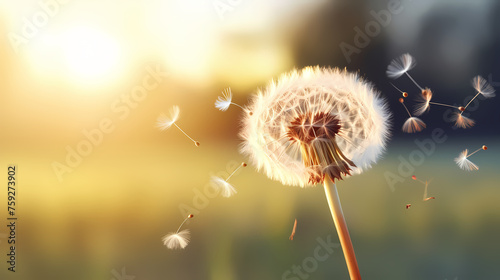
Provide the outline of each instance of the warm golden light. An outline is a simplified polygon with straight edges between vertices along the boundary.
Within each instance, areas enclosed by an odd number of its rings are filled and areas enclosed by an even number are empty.
[[[110,76],[115,71],[119,70],[119,60],[121,57],[121,49],[118,43],[110,36],[96,29],[85,27],[76,27],[68,30],[60,35],[60,46],[64,56],[65,68],[67,68],[75,78],[87,81],[101,80]]]

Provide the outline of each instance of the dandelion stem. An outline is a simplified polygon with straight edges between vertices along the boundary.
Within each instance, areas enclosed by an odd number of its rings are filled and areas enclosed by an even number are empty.
[[[246,109],[239,105],[235,103],[231,102],[230,104],[232,104],[242,109],[242,110],[246,111]]]
[[[429,104],[432,104],[437,105],[450,107],[454,108],[459,109],[459,107],[445,104],[434,102],[429,102]]]
[[[470,104],[480,93],[479,91],[474,97],[474,98],[471,99],[464,108],[464,112],[465,110]],[[463,112],[462,110],[461,115]]]
[[[479,151],[483,149],[484,148],[480,148],[478,149],[467,156],[467,158],[471,156]]]
[[[425,185],[427,183],[421,180],[417,179],[415,179],[419,182],[420,182]]]
[[[423,90],[423,88],[417,83],[416,82],[406,71],[405,73],[413,82],[422,92]]]
[[[176,234],[179,233],[180,230],[183,225],[190,217],[190,216],[186,217],[185,219],[181,224],[176,232]]]
[[[244,165],[242,164],[241,164],[237,167],[239,168],[237,168],[229,175],[225,181],[228,182],[229,179]]]
[[[401,93],[403,93],[401,94],[405,93],[396,86],[392,83],[390,82],[391,85]]]
[[[403,105],[410,117],[411,119],[412,115],[411,114],[407,108],[404,103],[400,103]]]
[[[177,127],[182,133],[192,141],[194,142],[196,146],[199,146],[199,143],[192,138],[185,132],[175,123],[172,124]]]
[[[426,197],[427,199],[428,187],[428,183],[426,180],[425,185],[423,200],[425,201]]]
[[[325,193],[333,219],[345,257],[350,277],[351,280],[361,280],[361,277],[358,266],[351,240],[346,223],[344,217],[336,186],[334,182],[327,176],[325,176],[324,185]]]

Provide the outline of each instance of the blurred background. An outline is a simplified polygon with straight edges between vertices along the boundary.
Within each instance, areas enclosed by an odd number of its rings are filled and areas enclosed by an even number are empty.
[[[392,137],[384,157],[370,170],[337,183],[363,279],[499,279],[500,225],[499,195],[499,97],[472,103],[469,112],[477,125],[469,129],[454,129],[447,108],[434,106],[422,118],[428,127],[418,134],[403,134],[400,128],[408,116],[397,100],[401,95],[388,83],[392,82],[410,94],[406,104],[412,109],[418,90],[405,76],[390,82],[384,73],[391,60],[409,51],[419,63],[410,73],[421,85],[432,88],[435,102],[463,105],[475,94],[469,80],[480,74],[499,90],[500,1],[328,1],[280,0],[140,1],[24,0],[0,2],[0,118],[0,161],[6,186],[8,164],[17,165],[17,260],[15,273],[7,271],[7,187],[0,194],[0,231],[0,279],[349,279],[340,247],[329,254],[327,261],[311,261],[320,239],[338,242],[322,187],[300,189],[269,180],[250,165],[230,179],[239,193],[229,199],[205,193],[212,174],[227,176],[245,158],[238,153],[241,111],[236,105],[221,113],[213,103],[227,86],[234,92],[233,102],[244,106],[251,94],[284,72],[310,65],[346,68],[370,80],[388,101],[392,115]],[[191,231],[191,243],[183,250],[168,250],[160,239],[177,228],[188,212],[196,215],[183,227]],[[177,124],[202,145],[198,148],[175,128],[161,132],[155,126],[157,117],[175,105],[182,109]],[[475,150],[485,144],[490,148],[470,158],[481,169],[473,172],[461,171],[452,160],[464,149]],[[428,192],[437,199],[422,202],[424,186],[410,177],[431,181]],[[299,221],[294,241],[288,240],[295,217]],[[432,133],[443,133],[442,142],[433,140]],[[302,275],[291,273],[293,266],[301,266]]]

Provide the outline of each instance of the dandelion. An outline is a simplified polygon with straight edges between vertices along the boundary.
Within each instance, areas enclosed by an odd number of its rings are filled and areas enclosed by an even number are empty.
[[[409,111],[404,103],[404,99],[400,97],[399,101],[404,107],[407,112],[409,116],[409,117],[404,123],[402,129],[403,132],[409,133],[413,133],[418,132],[426,128],[426,124],[420,119],[416,117],[413,117]]]
[[[461,152],[461,154],[456,158],[455,159],[456,164],[462,169],[467,171],[478,170],[478,166],[471,162],[468,158],[469,157],[481,150],[487,150],[487,146],[483,145],[483,146],[470,154],[468,154],[468,150],[467,149]]]
[[[222,98],[220,95],[218,98],[215,102],[215,107],[221,111],[226,111],[230,106],[232,104],[242,109],[243,111],[247,111],[245,108],[237,104],[232,102],[232,92],[230,88],[228,88],[224,90],[222,94]],[[249,114],[252,114],[250,111]]]
[[[194,215],[193,214],[189,214],[181,224],[178,229],[175,233],[170,233],[166,235],[162,238],[162,240],[165,246],[170,249],[184,249],[188,244],[190,240],[190,233],[188,229],[180,231],[181,228],[185,222],[189,219],[194,217]]]
[[[337,69],[314,67],[307,67],[299,71],[293,71],[283,75],[276,81],[272,81],[265,89],[254,96],[249,107],[253,113],[244,117],[242,130],[240,134],[244,141],[240,151],[249,156],[252,163],[265,172],[269,178],[280,181],[284,184],[305,187],[320,183],[323,185],[334,223],[339,235],[351,279],[360,279],[359,270],[338,195],[335,180],[361,172],[372,165],[384,150],[389,132],[389,114],[385,103],[371,84],[361,79],[358,75]]]
[[[417,181],[425,185],[425,187],[423,197],[423,201],[427,201],[433,199],[435,199],[435,197],[428,197],[428,186],[430,182],[426,180],[425,182],[421,180],[420,180],[414,175],[413,174],[412,179]]]
[[[236,189],[230,184],[229,185],[228,181],[241,167],[245,167],[248,165],[247,164],[243,162],[243,163],[239,165],[239,167],[234,170],[226,179],[216,176],[212,176],[212,181],[221,191],[221,195],[224,197],[230,197],[237,193]]]
[[[182,133],[192,141],[193,141],[196,146],[200,146],[200,143],[196,141],[192,138],[177,125],[176,122],[178,120],[180,113],[180,109],[179,107],[175,105],[170,110],[170,117],[168,117],[164,114],[163,113],[158,117],[157,122],[157,126],[161,131],[165,130],[169,128],[173,125],[179,129]]]
[[[461,112],[454,115],[455,127],[468,128],[472,127],[475,123],[473,120],[463,116],[463,113],[467,108],[480,94],[487,98],[491,98],[495,96],[495,91],[493,87],[488,83],[487,83],[485,79],[478,75],[472,79],[471,83],[473,87],[478,93],[467,103],[465,107],[460,107]]]

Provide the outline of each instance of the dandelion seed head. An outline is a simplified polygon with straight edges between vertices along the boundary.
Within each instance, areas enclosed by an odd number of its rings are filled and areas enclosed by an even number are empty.
[[[408,53],[401,55],[400,57],[393,60],[391,62],[388,66],[386,73],[388,77],[394,79],[398,78],[405,73],[411,69],[416,65],[416,62],[414,58]]]
[[[304,187],[321,182],[328,175],[332,180],[359,173],[373,164],[384,150],[389,133],[388,121],[390,117],[385,101],[380,98],[378,93],[371,84],[361,79],[358,75],[337,69],[314,67],[308,67],[282,75],[277,81],[272,81],[265,89],[258,92],[250,102],[249,109],[253,114],[246,115],[243,120],[243,126],[240,135],[244,141],[241,148],[242,153],[249,156],[251,161],[260,170],[264,170],[267,176],[284,184]]]
[[[180,114],[180,107],[175,105],[169,110],[170,116],[166,116],[166,115],[162,113],[158,118],[157,121],[157,127],[161,130],[165,130],[167,129],[175,123],[178,119]]]
[[[221,178],[216,176],[212,176],[211,180],[217,188],[221,191],[221,195],[224,197],[230,197],[237,193],[236,189],[230,184],[225,180]]]
[[[215,102],[215,107],[221,111],[225,111],[230,107],[232,100],[232,92],[230,88],[228,88],[224,90],[222,94],[223,94],[221,98],[220,95],[217,100]]]
[[[411,117],[407,119],[403,125],[402,130],[402,131],[408,133],[413,133],[418,132],[426,128],[426,124],[420,119],[416,117]]]
[[[495,95],[495,90],[484,78],[480,76],[476,76],[471,80],[472,85],[477,92],[481,93],[484,97],[489,98],[494,97]]]
[[[468,150],[466,149],[456,158],[455,159],[456,164],[462,169],[468,171],[478,170],[479,169],[478,166],[473,163],[467,158],[468,156]]]
[[[170,233],[166,235],[162,238],[162,240],[165,246],[170,249],[183,249],[189,244],[190,234],[189,230],[186,229],[176,233]]]
[[[422,90],[422,93],[418,101],[417,100],[417,105],[415,110],[414,113],[415,116],[419,116],[423,114],[429,110],[430,106],[430,102],[432,98],[433,95],[431,90],[428,88],[424,88],[426,89]]]
[[[460,113],[456,113],[452,116],[452,120],[456,121],[455,122],[455,126],[457,127],[464,128],[464,129],[469,128],[475,125],[475,121],[469,118],[464,116]]]

